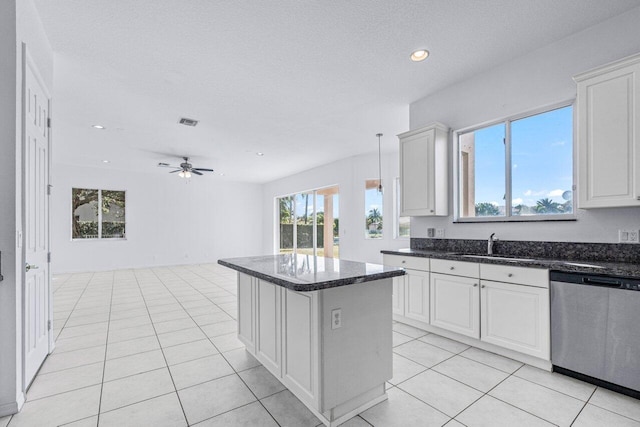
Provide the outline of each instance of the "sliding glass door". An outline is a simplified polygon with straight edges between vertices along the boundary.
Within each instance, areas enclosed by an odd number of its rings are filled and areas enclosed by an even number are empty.
[[[279,253],[295,253],[314,255],[333,258],[339,257],[339,186],[334,186],[280,197],[276,199],[278,210],[278,247]]]

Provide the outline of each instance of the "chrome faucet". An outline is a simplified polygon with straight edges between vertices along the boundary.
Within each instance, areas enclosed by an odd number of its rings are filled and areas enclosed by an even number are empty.
[[[494,243],[499,239],[495,238],[494,239],[495,233],[492,233],[489,238],[488,240],[487,249],[487,254],[489,255],[493,255],[493,249]]]

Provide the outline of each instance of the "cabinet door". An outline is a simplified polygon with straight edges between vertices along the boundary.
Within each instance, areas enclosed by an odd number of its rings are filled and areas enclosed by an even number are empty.
[[[393,314],[404,316],[405,314],[405,299],[404,295],[405,283],[405,276],[402,276],[393,278],[392,303],[392,308]]]
[[[615,65],[575,78],[578,83],[577,89],[578,153],[578,208],[630,206],[640,206],[640,129],[640,56],[628,65]]]
[[[427,131],[401,139],[400,143],[401,197],[401,210],[403,216],[420,215],[435,215],[434,184],[432,174],[434,163],[433,152],[435,131],[432,129]]]
[[[478,279],[432,273],[430,281],[431,303],[431,310],[430,321],[431,325],[439,327],[464,335],[478,339],[480,335],[480,316],[479,311],[480,305],[479,298]]]
[[[258,360],[273,373],[279,377],[281,372],[281,287],[271,283],[261,280],[255,279],[257,283],[256,288],[256,315],[257,319],[256,326],[256,346],[255,353]]]
[[[550,360],[550,338],[549,289],[543,288],[482,280],[481,285],[481,340],[487,342],[547,360]]]
[[[405,302],[405,317],[426,323],[429,323],[429,272],[407,269],[404,282]]]
[[[240,341],[244,343],[249,352],[254,353],[255,349],[255,337],[254,300],[255,286],[254,279],[246,274],[238,273],[237,280],[238,320],[238,337]]]
[[[319,362],[317,358],[319,351],[317,296],[317,291],[309,292],[297,292],[286,289],[283,294],[283,326],[283,355],[282,382],[299,398],[312,406],[317,407],[319,392]]]

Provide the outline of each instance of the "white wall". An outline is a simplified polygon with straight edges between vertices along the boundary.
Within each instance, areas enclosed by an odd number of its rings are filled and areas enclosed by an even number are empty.
[[[410,129],[417,129],[433,121],[443,122],[455,130],[502,118],[566,100],[575,99],[576,87],[572,79],[573,75],[632,54],[640,52],[640,7],[505,64],[500,64],[493,70],[445,89],[410,105]],[[640,208],[623,208],[625,209],[579,210],[577,222],[453,224],[453,216],[442,218],[413,218],[412,223],[412,237],[427,237],[427,227],[444,228],[446,238],[487,238],[489,234],[495,232],[501,239],[510,240],[609,242],[617,242],[617,230],[623,228],[640,229]]]
[[[224,182],[215,176],[196,176],[188,180],[182,179],[162,168],[152,173],[117,171],[101,168],[75,167],[62,164],[53,164],[52,224],[52,268],[54,273],[84,271],[93,271],[152,266],[216,262],[220,258],[249,255],[259,252],[262,246],[262,185],[254,184]],[[71,241],[71,192],[73,187],[126,191],[126,240]]]
[[[409,239],[393,239],[393,210],[394,202],[393,181],[398,175],[398,139],[394,136],[382,140],[387,144],[391,144],[395,151],[383,153],[382,160],[382,176],[384,189],[383,210],[383,239],[365,239],[365,207],[364,192],[366,179],[378,179],[378,162],[377,153],[357,156],[341,160],[272,182],[264,185],[264,197],[263,202],[264,220],[263,225],[264,243],[262,254],[275,254],[274,242],[276,242],[275,225],[277,220],[275,198],[281,196],[332,185],[339,185],[340,253],[340,258],[350,260],[381,263],[383,259],[379,250],[409,247]]]
[[[22,43],[26,44],[32,58],[36,64],[45,83],[50,90],[53,77],[53,59],[51,49],[32,0],[9,0],[0,2],[0,49],[2,56],[0,63],[0,175],[0,247],[4,279],[0,285],[0,416],[18,411],[24,400],[22,378],[22,333],[21,329],[22,313],[22,285],[24,270],[24,259],[21,248],[17,246],[17,233],[22,231],[22,127],[21,123],[22,101]]]

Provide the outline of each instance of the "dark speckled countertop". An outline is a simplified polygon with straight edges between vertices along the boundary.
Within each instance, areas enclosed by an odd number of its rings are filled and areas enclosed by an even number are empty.
[[[484,255],[479,253],[469,252],[453,252],[440,250],[420,249],[401,249],[399,250],[386,250],[380,251],[385,254],[455,260],[460,261],[517,266],[521,267],[540,268],[563,272],[568,272],[594,274],[635,278],[640,278],[640,263],[605,260],[581,259],[573,259],[569,258],[557,259],[534,258],[525,256],[517,256],[518,259],[509,259],[509,255],[496,255],[489,258],[481,258],[466,256],[464,255]]]
[[[275,255],[223,259],[217,260],[219,264],[249,275],[284,287],[296,291],[312,291],[372,281],[404,275],[404,269],[375,264],[297,254],[279,254]]]

